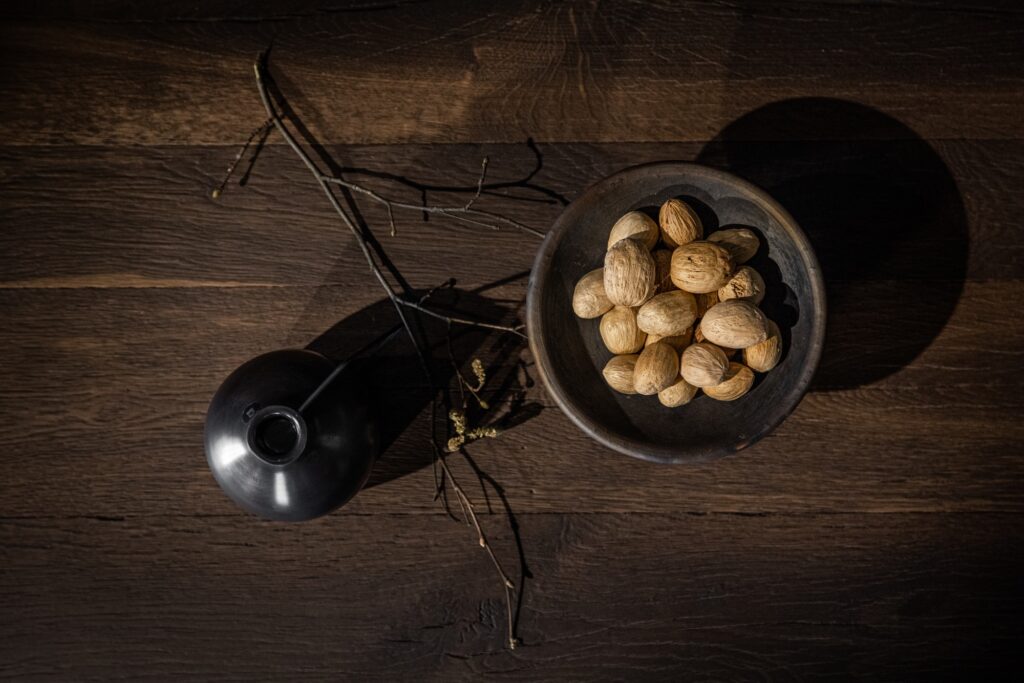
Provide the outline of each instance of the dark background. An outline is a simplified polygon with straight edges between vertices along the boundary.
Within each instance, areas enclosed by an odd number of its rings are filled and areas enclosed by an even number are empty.
[[[1024,486],[1024,328],[1019,311],[1024,292],[1024,21],[1016,3],[629,2],[133,3],[13,3],[0,8],[0,521],[0,677],[50,680],[208,678],[667,680],[950,679],[1019,666]],[[258,521],[236,508],[216,487],[203,458],[202,427],[207,401],[226,374],[253,354],[306,344],[339,357],[394,322],[355,245],[295,156],[273,135],[250,170],[246,161],[218,201],[209,196],[241,144],[264,119],[250,64],[271,43],[271,68],[283,96],[338,168],[406,202],[463,203],[477,176],[481,156],[490,155],[490,185],[479,204],[544,230],[585,186],[628,165],[663,159],[699,160],[745,176],[772,192],[808,231],[825,269],[830,309],[825,355],[812,391],[782,427],[751,449],[706,466],[665,467],[632,460],[591,443],[547,398],[524,348],[494,336],[460,341],[460,361],[482,356],[491,370],[489,419],[508,429],[452,461],[517,585],[519,649],[504,650],[504,600],[475,536],[435,503],[418,378],[401,343],[388,350],[381,386],[401,396],[402,424],[366,490],[340,512],[301,526]],[[393,238],[380,208],[361,201],[359,209],[412,287],[426,289],[454,276],[466,302],[497,319],[520,313],[537,239],[402,214]]]

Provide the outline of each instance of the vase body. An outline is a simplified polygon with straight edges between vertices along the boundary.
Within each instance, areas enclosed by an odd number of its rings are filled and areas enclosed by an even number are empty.
[[[209,468],[225,493],[244,509],[269,520],[303,521],[327,514],[352,498],[367,480],[378,451],[378,427],[366,389],[355,374],[343,372],[299,415],[298,408],[334,369],[334,364],[320,354],[306,350],[281,350],[258,356],[239,367],[223,382],[210,403],[205,424],[205,447]]]

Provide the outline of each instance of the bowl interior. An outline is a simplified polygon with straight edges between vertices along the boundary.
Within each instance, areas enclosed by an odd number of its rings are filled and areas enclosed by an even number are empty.
[[[531,348],[549,393],[576,424],[603,444],[630,455],[660,462],[701,461],[745,448],[779,424],[797,406],[818,364],[824,332],[824,289],[814,252],[793,219],[761,190],[729,174],[693,164],[665,163],[630,168],[595,184],[565,210],[544,242],[531,275],[528,308],[528,326]],[[607,386],[600,372],[612,354],[605,349],[598,332],[599,319],[585,320],[575,317],[571,305],[574,286],[582,275],[603,265],[607,237],[614,221],[628,210],[645,210],[656,219],[657,207],[673,196],[692,204],[704,223],[705,236],[720,228],[744,226],[756,231],[763,244],[750,263],[766,280],[766,296],[760,308],[781,327],[785,353],[777,367],[767,374],[759,374],[749,394],[733,402],[719,402],[701,394],[689,404],[675,409],[664,408],[655,397],[618,394]]]

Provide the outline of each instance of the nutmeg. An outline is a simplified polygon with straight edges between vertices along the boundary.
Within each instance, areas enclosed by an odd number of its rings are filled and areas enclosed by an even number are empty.
[[[703,316],[712,306],[719,302],[718,292],[717,290],[712,292],[696,294],[694,295],[697,302],[697,312],[698,318]]]
[[[667,407],[677,407],[685,404],[691,401],[696,395],[698,388],[690,384],[684,379],[679,379],[675,383],[659,392],[658,393],[658,398],[661,404]]]
[[[629,354],[638,352],[642,349],[647,335],[637,326],[635,310],[628,307],[616,306],[602,316],[599,326],[600,335],[605,345],[609,351],[615,354]]]
[[[695,328],[693,339],[694,343],[705,343],[712,344],[706,340],[698,324]],[[728,359],[732,359],[738,349],[725,347],[716,344],[715,346],[723,351]]]
[[[667,249],[659,249],[652,252],[652,257],[655,263],[655,278],[656,292],[659,293],[669,291],[675,288],[671,281],[670,273],[672,252]]]
[[[640,329],[650,334],[657,334],[663,336],[673,336],[682,334],[696,321],[696,302],[692,294],[679,290],[676,290],[656,295],[640,307],[637,316],[637,323]]]
[[[613,356],[604,367],[602,374],[609,386],[620,393],[629,394],[635,394],[636,392],[633,387],[634,369],[639,356],[635,354]]]
[[[739,398],[749,392],[754,380],[754,375],[751,369],[737,362],[732,362],[723,381],[717,385],[703,388],[705,394],[714,399],[722,401],[731,401]]]
[[[606,295],[613,304],[621,306],[639,306],[652,296],[655,290],[655,265],[652,256],[644,245],[634,239],[622,239],[610,247],[605,256],[604,267],[604,286]]]
[[[659,213],[659,223],[662,239],[667,246],[672,247],[680,246],[702,238],[703,234],[703,227],[700,219],[691,207],[682,200],[671,198],[661,206]]]
[[[733,260],[728,251],[720,245],[705,241],[695,241],[676,248],[673,253],[671,267],[671,280],[679,289],[693,293],[708,293],[719,289],[729,281],[734,269]]]
[[[682,352],[680,374],[689,383],[697,387],[713,386],[719,384],[724,378],[730,363],[723,351],[713,344],[707,343],[698,343],[690,346]]]
[[[732,299],[746,299],[751,301],[756,305],[760,304],[765,294],[765,283],[760,274],[750,266],[741,266],[724,286],[718,290],[718,298],[722,301]]]
[[[779,328],[774,321],[768,320],[768,337],[763,341],[745,349],[743,355],[744,363],[753,370],[759,372],[767,372],[774,368],[782,357],[782,342]]]
[[[605,293],[604,284],[603,268],[599,268],[588,273],[579,280],[574,290],[572,304],[574,313],[581,318],[587,319],[599,317],[611,309],[613,305]]]
[[[661,341],[668,344],[681,353],[686,347],[690,345],[693,338],[693,327],[689,327],[682,335],[662,336],[655,334],[648,334],[647,338],[645,342],[645,346]]]
[[[609,249],[619,241],[626,238],[631,238],[641,243],[649,250],[655,246],[659,238],[659,228],[652,218],[639,211],[631,211],[619,218],[611,229],[607,245]]]
[[[679,355],[670,345],[658,342],[645,348],[640,354],[634,369],[634,388],[638,394],[653,395],[670,386],[675,382],[679,375]]]
[[[731,228],[716,231],[708,236],[708,240],[720,244],[728,250],[736,264],[742,264],[754,257],[760,246],[760,242],[757,236],[752,230],[745,228]]]
[[[767,320],[762,312],[752,303],[744,299],[731,299],[717,304],[707,311],[700,324],[701,333],[709,341],[720,346],[730,348],[746,348],[765,340],[767,336]]]

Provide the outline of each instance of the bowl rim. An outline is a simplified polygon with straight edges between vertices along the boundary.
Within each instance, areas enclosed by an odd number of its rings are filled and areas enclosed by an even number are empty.
[[[806,393],[819,364],[824,342],[826,315],[826,301],[824,281],[816,254],[809,240],[792,215],[764,190],[750,182],[726,171],[690,162],[676,161],[660,161],[636,165],[620,170],[593,183],[565,208],[549,230],[536,255],[528,282],[526,323],[529,347],[545,387],[560,409],[583,432],[606,447],[635,458],[660,463],[698,463],[716,459],[749,447],[774,430],[793,412]],[[540,341],[542,325],[539,293],[547,280],[556,245],[573,222],[575,212],[586,197],[601,191],[606,185],[627,183],[631,176],[659,167],[692,177],[700,176],[734,185],[755,197],[763,210],[770,212],[795,243],[805,262],[810,286],[812,306],[811,318],[812,330],[816,331],[809,344],[806,363],[797,382],[784,398],[789,404],[749,438],[733,447],[709,448],[694,454],[680,454],[678,448],[641,443],[622,436],[584,416],[564,386],[553,379],[548,371],[551,360],[548,346]]]

